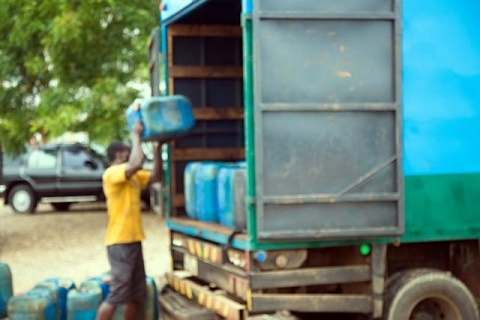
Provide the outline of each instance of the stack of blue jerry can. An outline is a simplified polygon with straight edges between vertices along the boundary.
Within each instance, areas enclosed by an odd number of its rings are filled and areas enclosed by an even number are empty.
[[[185,168],[184,175],[185,208],[188,217],[202,221],[209,222],[218,222],[223,225],[233,229],[246,229],[246,223],[245,198],[246,196],[246,165],[245,161],[235,162],[226,162],[197,161],[188,163]]]
[[[22,295],[13,296],[9,301],[7,311],[10,320],[56,320],[57,316],[56,307],[53,301],[52,295],[52,291],[47,288],[35,288]]]
[[[9,300],[13,295],[12,274],[9,265],[0,261],[0,318],[6,317],[7,313],[7,305]]]
[[[55,312],[55,319],[59,319],[60,315],[59,303],[58,298],[58,289],[57,285],[53,282],[50,282],[42,281],[38,283],[37,283],[32,290],[40,289],[46,291],[50,292],[50,299],[53,305]]]
[[[140,311],[139,319],[146,320],[159,320],[158,298],[158,294],[155,282],[153,278],[147,275],[145,279],[146,283],[147,293],[146,300],[142,303]],[[113,316],[113,320],[124,320],[124,306],[118,306]]]
[[[157,288],[153,278],[149,276],[146,277],[147,293],[147,298],[143,306],[143,318],[141,319],[148,320],[159,320],[158,293]]]
[[[202,165],[202,162],[191,162],[186,165],[184,173],[184,184],[185,206],[186,212],[189,217],[193,219],[197,219],[197,213],[195,203],[195,177],[199,167]]]
[[[240,162],[235,164],[223,167],[219,170],[218,177],[218,194],[219,216],[220,225],[221,224],[230,228],[242,229],[246,229],[246,218],[244,202],[245,200],[245,162]]]
[[[219,169],[218,173],[217,184],[217,188],[219,220],[220,224],[231,228],[235,228],[234,213],[234,203],[233,199],[234,189],[233,180],[235,172],[237,167],[233,165],[229,166],[225,166]]]
[[[82,286],[86,281],[91,282],[91,281],[95,282],[100,286],[102,293],[102,300],[104,300],[108,295],[110,287],[111,275],[108,273],[103,273],[101,275],[89,278],[80,285]]]
[[[98,309],[102,301],[102,290],[101,286],[98,282],[94,281],[84,281],[78,290],[69,290],[67,297],[67,320],[94,320],[96,316]]]
[[[67,320],[67,297],[69,291],[75,289],[75,285],[73,280],[69,278],[56,277],[54,278],[50,278],[46,279],[43,283],[46,285],[53,284],[56,291],[57,299],[58,314],[59,314],[58,318],[61,320]],[[38,286],[42,286],[42,283],[36,285]]]
[[[197,217],[198,220],[208,222],[219,222],[218,201],[218,181],[217,183],[218,175],[218,171],[226,164],[211,162],[206,162],[201,165],[196,172],[194,184],[195,186],[195,205]]]
[[[235,170],[233,181],[233,187],[234,191],[233,198],[234,205],[233,203],[234,218],[235,228],[243,230],[247,228],[247,224],[246,205],[245,206],[246,198],[246,167],[240,167]]]

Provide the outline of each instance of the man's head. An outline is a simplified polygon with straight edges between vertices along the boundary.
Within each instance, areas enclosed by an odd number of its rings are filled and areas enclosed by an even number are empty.
[[[123,163],[127,161],[128,161],[129,156],[130,152],[130,147],[121,142],[117,141],[110,144],[107,149],[107,153],[110,163]]]

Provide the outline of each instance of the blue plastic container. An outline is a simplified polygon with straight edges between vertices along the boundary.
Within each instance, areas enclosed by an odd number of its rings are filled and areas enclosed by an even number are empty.
[[[237,167],[246,169],[246,161],[238,161],[236,164]]]
[[[126,113],[129,129],[131,130],[136,120],[141,120],[144,126],[144,130],[141,137],[145,141],[152,141],[160,139],[180,136],[186,133],[194,127],[195,123],[191,103],[186,97],[179,95],[173,95],[175,96],[154,97],[142,100],[137,100],[129,106]]]
[[[147,276],[145,280],[147,288],[147,295],[146,300],[142,303],[140,311],[139,319],[146,320],[158,320],[159,318],[158,298],[158,294],[155,282],[152,277]],[[113,316],[113,320],[124,320],[124,307],[122,306],[118,306]]]
[[[96,316],[99,307],[102,301],[102,291],[100,285],[96,282],[92,281],[90,286],[81,287],[79,290],[69,290],[67,297],[67,320],[94,320]]]
[[[204,163],[199,167],[195,176],[195,206],[198,220],[208,222],[219,222],[218,199],[218,181],[217,183],[218,172],[221,167],[226,165],[223,163],[216,163],[211,162],[207,163]]]
[[[143,305],[143,318],[141,319],[148,320],[159,320],[158,293],[156,284],[153,278],[149,276],[146,277],[147,293],[147,299]]]
[[[43,282],[52,283],[56,286],[58,300],[59,320],[67,320],[67,296],[69,291],[75,289],[75,284],[73,280],[69,278],[64,278],[61,277],[57,278],[49,278]]]
[[[92,286],[91,282],[95,282],[101,289],[102,293],[102,300],[103,300],[107,297],[109,292],[110,286],[111,277],[109,273],[106,273],[99,276],[89,278],[85,281],[81,283],[80,287],[88,286]]]
[[[246,170],[245,166],[235,169],[233,180],[233,206],[234,224],[237,229],[245,230],[247,227],[247,221],[246,204],[245,206],[246,198]]]
[[[57,300],[57,294],[55,290],[48,286],[37,286],[27,292],[25,296],[29,296],[48,299],[49,303],[46,306],[44,312],[45,320],[54,320],[59,318],[58,305]]]
[[[225,166],[219,169],[217,178],[218,202],[219,222],[223,225],[231,228],[235,228],[234,211],[234,206],[233,189],[234,175],[237,168],[234,166]]]
[[[245,194],[246,196],[246,167],[245,162],[239,162],[234,165],[229,166],[225,166],[219,169],[218,176],[218,198],[219,220],[221,224],[230,228],[239,229],[246,229]]]
[[[51,293],[50,294],[50,295],[52,303],[54,307],[55,313],[55,319],[60,319],[61,312],[59,304],[59,296],[58,287],[56,283],[52,282],[43,281],[38,283],[34,286],[33,290],[38,289],[45,290]]]
[[[12,274],[9,265],[0,261],[0,318],[7,316],[7,307],[8,301],[13,295]]]
[[[56,313],[55,306],[51,298],[51,290],[39,288],[28,291],[25,295],[14,296],[9,300],[7,309],[8,311],[8,316],[10,320],[56,320]]]
[[[202,165],[202,162],[191,162],[186,165],[184,172],[184,184],[185,206],[186,212],[189,217],[193,219],[197,219],[197,213],[195,203],[195,177],[199,167]]]

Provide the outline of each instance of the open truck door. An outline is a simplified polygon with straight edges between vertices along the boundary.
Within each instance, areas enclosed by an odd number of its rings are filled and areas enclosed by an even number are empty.
[[[283,1],[253,1],[253,42],[256,204],[257,236],[260,241],[306,239],[347,238],[402,235],[403,230],[403,185],[401,165],[401,109],[400,8],[399,1]]]

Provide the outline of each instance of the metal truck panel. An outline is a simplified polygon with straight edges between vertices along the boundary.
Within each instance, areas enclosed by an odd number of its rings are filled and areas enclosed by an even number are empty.
[[[479,197],[480,193],[480,174],[476,174],[445,174],[410,176],[405,176],[405,191],[406,195],[405,204],[407,214],[405,219],[406,233],[400,240],[404,242],[425,241],[444,239],[474,239],[480,236],[480,223],[478,216],[480,209]]]
[[[162,23],[167,23],[172,20],[177,19],[185,15],[194,10],[209,0],[163,0],[160,6],[161,12],[160,18]]]
[[[403,49],[404,151],[404,160],[403,167],[405,178],[406,233],[401,241],[423,241],[444,239],[478,238],[480,230],[480,221],[477,216],[480,211],[480,150],[478,146],[478,129],[480,125],[480,58],[479,18],[480,3],[474,0],[454,1],[441,0],[432,2],[403,1]]]
[[[277,221],[283,215],[301,227],[307,225],[318,229],[325,220],[315,215],[321,206],[328,218],[330,208],[339,204],[322,203],[326,188],[315,194],[314,179],[302,179],[303,170],[297,165],[291,188],[285,185],[273,171],[291,164],[284,158],[276,157],[275,153],[288,154],[271,134],[264,142],[256,136],[263,125],[256,127],[260,118],[272,129],[286,136],[288,129],[301,140],[303,131],[309,131],[307,127],[293,126],[291,121],[307,117],[307,124],[319,120],[317,114],[329,115],[332,121],[343,121],[346,134],[340,131],[333,132],[332,140],[339,141],[347,136],[367,135],[375,141],[374,155],[365,157],[358,150],[351,153],[357,161],[355,166],[344,166],[334,161],[322,161],[313,165],[332,170],[344,169],[346,176],[352,176],[369,161],[388,154],[388,145],[381,140],[401,137],[403,146],[402,168],[390,166],[369,187],[388,188],[397,187],[394,172],[405,177],[405,235],[399,239],[404,242],[470,238],[478,238],[480,230],[477,214],[480,210],[479,196],[479,151],[476,147],[476,130],[479,126],[480,78],[480,45],[476,31],[480,29],[480,22],[475,16],[480,4],[475,0],[422,2],[408,0],[402,2],[402,65],[396,64],[392,72],[387,60],[378,55],[378,37],[386,37],[397,8],[391,1],[345,1],[336,9],[336,1],[324,1],[242,0],[243,52],[243,96],[245,112],[245,150],[248,171],[247,206],[249,212],[247,237],[234,245],[243,248],[285,248],[335,245],[339,242],[318,241],[309,237],[307,242],[291,236]],[[352,67],[355,72],[367,74],[365,83],[374,89],[377,84],[387,91],[377,92],[373,89],[352,95],[346,85],[340,94],[328,95],[328,89],[345,82],[356,83],[356,74],[343,69],[318,89],[323,95],[314,92],[307,96],[297,84],[297,79],[313,88],[310,77],[319,76],[320,68],[314,62],[311,69],[299,63],[297,56],[308,61],[309,55],[295,46],[290,56],[282,51],[289,48],[288,41],[299,41],[290,35],[292,28],[321,31],[329,26],[339,26],[343,16],[359,35],[369,37],[370,33],[364,31],[373,26],[386,26],[382,31],[375,30],[370,42],[376,44],[370,48],[361,47],[353,36],[345,38],[362,50],[361,59],[375,57],[384,67],[370,79],[370,72],[357,63]],[[285,33],[284,44],[279,40],[272,49],[273,53],[265,56],[253,54],[254,34],[276,29]],[[228,237],[209,231],[204,231],[193,225],[186,226],[176,221],[169,221],[170,227],[224,243]],[[369,116],[380,118],[379,137],[371,134],[376,130],[350,125],[359,113],[365,118],[366,124],[376,123]],[[346,63],[338,58],[349,54],[347,47],[323,37],[328,45],[323,51],[332,54],[337,49],[337,62]],[[402,128],[395,132],[384,130],[397,120],[396,101],[403,101]],[[196,19],[196,11],[190,8],[193,19],[186,15],[177,15],[162,24],[162,31],[172,24]],[[291,152],[319,153],[324,146],[293,144]],[[402,67],[402,90],[384,86],[384,81],[391,76],[398,76]],[[263,31],[252,26],[253,5],[260,4],[260,11]],[[259,79],[265,83],[288,84],[277,91],[257,86],[251,83]],[[328,181],[338,189],[343,179],[327,171]],[[313,128],[320,132],[319,139],[326,139],[328,122],[326,116],[320,128]],[[258,241],[273,235],[282,235],[296,241]],[[225,0],[209,0],[199,10],[203,15],[211,4],[226,3]],[[258,141],[276,152],[257,154]],[[350,150],[366,148],[359,140],[345,147]],[[302,77],[293,77],[284,68],[303,70]],[[342,144],[330,143],[329,152],[337,150],[337,156],[341,151]],[[359,202],[342,203],[352,214]],[[385,221],[373,219],[374,223],[385,224],[392,219],[391,215],[380,215]],[[314,12],[313,7],[322,6],[323,12],[336,10],[336,15]],[[286,75],[275,77],[275,67],[282,62],[280,70]],[[313,49],[321,49],[319,41],[310,41]],[[376,211],[389,210],[383,207],[388,201],[383,201]],[[261,189],[256,189],[257,177],[262,179]],[[279,122],[287,117],[291,120],[283,126]],[[306,203],[288,204],[300,198]],[[270,219],[257,228],[264,216]],[[288,102],[276,102],[277,95]],[[282,18],[291,28],[281,26]],[[257,67],[260,61],[266,61],[266,65]],[[179,89],[183,83],[179,79],[176,84]],[[255,165],[266,163],[267,169]],[[385,47],[386,52],[397,52]],[[164,49],[167,39],[164,31]],[[258,97],[267,101],[258,103]],[[301,216],[295,212],[301,207]]]
[[[260,241],[296,239],[322,239],[400,235],[403,230],[402,192],[403,188],[399,165],[401,161],[400,134],[401,121],[400,76],[399,8],[397,2],[372,0],[360,1],[344,1],[341,6],[335,1],[265,1],[254,2],[253,23],[255,150],[257,237]]]
[[[480,173],[480,149],[478,145],[478,129],[480,125],[480,64],[480,39],[478,33],[480,26],[478,15],[480,11],[480,2],[475,0],[450,1],[446,0],[434,1],[403,1],[403,65],[404,83],[403,87],[404,111],[404,171],[407,176],[468,173]]]

